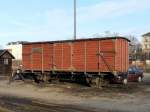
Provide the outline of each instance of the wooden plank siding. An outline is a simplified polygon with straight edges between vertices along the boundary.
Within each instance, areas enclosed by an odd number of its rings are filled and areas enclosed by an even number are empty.
[[[110,38],[106,39],[95,39],[76,41],[59,41],[48,43],[49,42],[33,43],[24,44],[23,47],[23,66],[25,70],[29,70],[50,71],[54,70],[57,71],[61,71],[88,72],[115,72],[113,71],[123,72],[127,71],[129,63],[128,59],[128,40],[127,40],[123,38]],[[31,51],[36,48],[40,48],[44,51],[42,52],[33,52]],[[28,55],[32,52],[32,55],[33,56]],[[31,59],[30,59],[32,56],[32,61]],[[43,60],[42,62],[42,58],[43,56]]]
[[[5,50],[0,50],[0,76],[10,76],[12,73],[12,59],[14,59],[14,57],[9,51]]]

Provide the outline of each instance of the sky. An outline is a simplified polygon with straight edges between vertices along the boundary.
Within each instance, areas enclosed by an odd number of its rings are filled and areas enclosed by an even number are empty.
[[[8,42],[17,41],[45,41],[58,40],[73,39],[73,0],[0,0],[0,45],[5,46]],[[150,10],[149,3],[150,5],[150,0],[77,0],[77,38],[88,38],[92,37],[96,35],[104,35],[104,32],[109,31],[118,33],[122,36],[131,35],[135,36],[140,40],[141,35],[150,31]]]

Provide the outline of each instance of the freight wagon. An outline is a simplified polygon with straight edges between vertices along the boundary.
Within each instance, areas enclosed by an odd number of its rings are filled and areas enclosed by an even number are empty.
[[[127,82],[127,76],[128,72],[129,60],[128,45],[129,41],[127,38],[123,37],[109,37],[105,38],[96,38],[86,39],[68,40],[58,41],[38,42],[24,43],[23,46],[23,72],[26,76],[26,74],[31,74],[35,77],[37,77],[45,81],[51,81],[52,79],[63,80],[84,81],[90,84],[94,82],[98,85],[98,84],[102,84],[99,82],[111,82],[115,77],[119,77],[122,76],[123,78],[121,81],[125,83]]]

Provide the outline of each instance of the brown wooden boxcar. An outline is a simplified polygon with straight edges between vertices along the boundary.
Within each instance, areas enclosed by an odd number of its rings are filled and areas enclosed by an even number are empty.
[[[102,74],[114,76],[122,74],[127,74],[129,64],[129,60],[128,45],[129,40],[123,37],[109,37],[107,38],[97,38],[87,39],[69,40],[59,41],[41,42],[37,42],[27,43],[23,44],[23,67],[24,71],[29,72],[37,73],[38,72],[42,74],[47,73],[49,73],[49,75],[59,74],[63,74],[63,77],[65,74],[70,75],[70,79],[71,78],[80,74],[84,75],[85,77],[87,76],[96,75],[100,76]]]

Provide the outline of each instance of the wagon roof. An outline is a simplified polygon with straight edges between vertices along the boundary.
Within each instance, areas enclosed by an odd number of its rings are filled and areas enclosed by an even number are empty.
[[[117,36],[119,37],[109,37],[95,38],[87,38],[83,39],[82,37],[82,39],[70,40],[65,40],[51,41],[45,41],[37,42],[33,42],[23,43],[23,45],[30,44],[35,44],[48,43],[57,43],[70,42],[82,41],[86,41],[90,40],[91,41],[98,40],[102,40],[115,39],[123,39],[128,41],[129,42],[131,41],[127,38],[125,37],[121,37]]]

